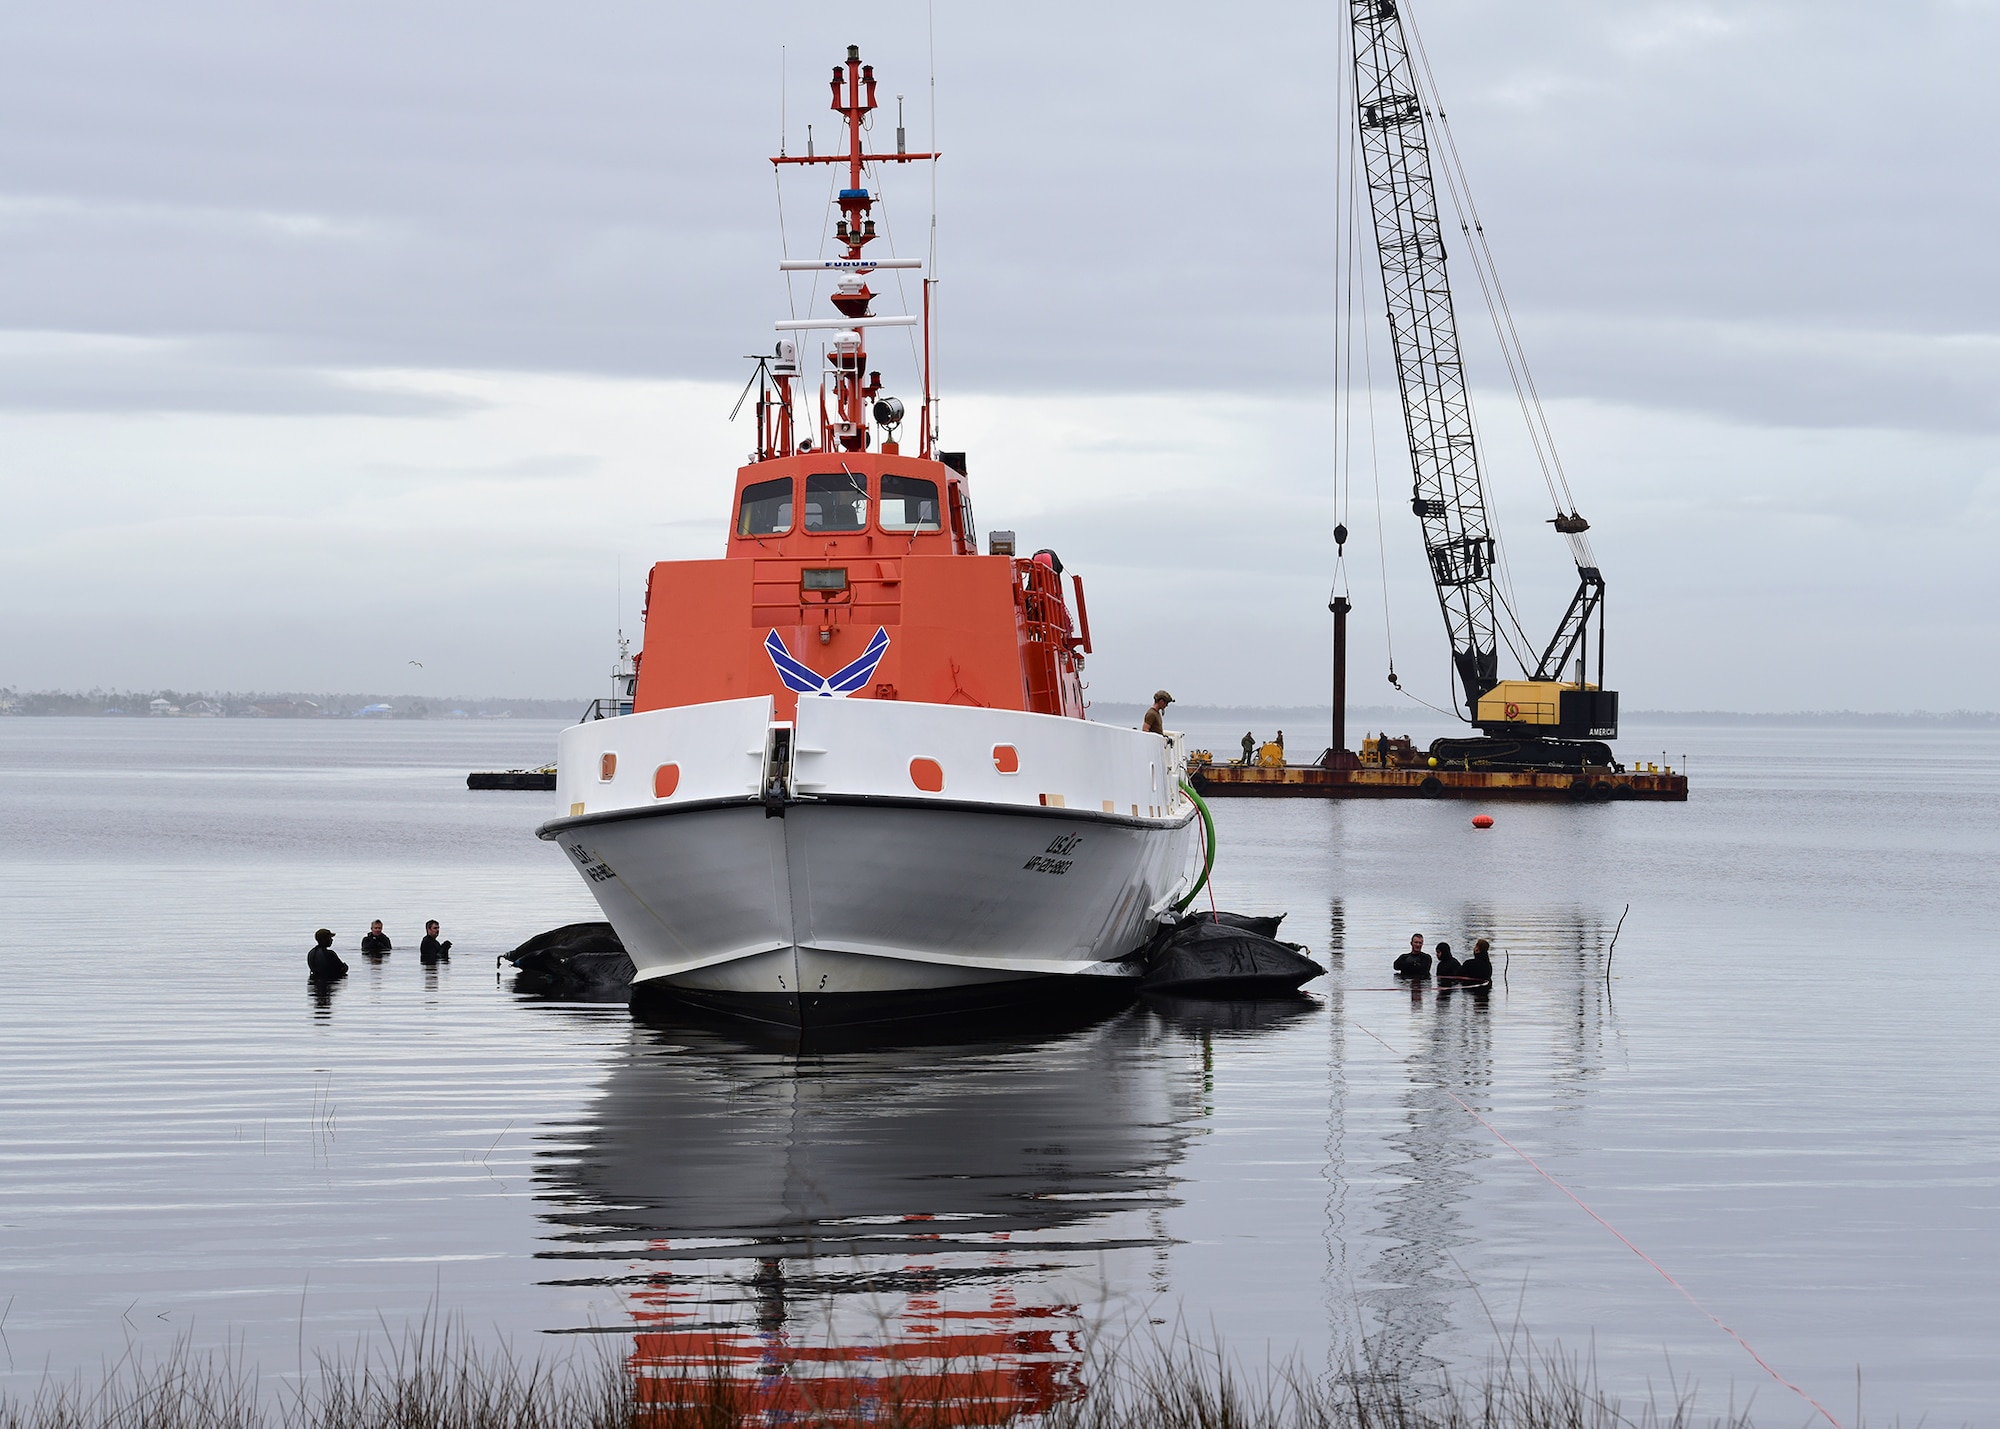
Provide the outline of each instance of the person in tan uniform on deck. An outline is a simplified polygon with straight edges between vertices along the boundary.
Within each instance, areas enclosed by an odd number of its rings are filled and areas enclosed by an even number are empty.
[[[1173,702],[1173,698],[1166,690],[1160,690],[1155,693],[1152,705],[1145,713],[1142,724],[1143,730],[1164,736],[1165,732],[1163,716],[1167,706]]]

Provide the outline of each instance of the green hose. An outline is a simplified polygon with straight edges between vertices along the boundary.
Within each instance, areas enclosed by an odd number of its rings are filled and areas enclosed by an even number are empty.
[[[1185,910],[1208,882],[1214,862],[1216,841],[1215,830],[1211,812],[1205,801],[1184,779],[1178,786],[1194,803],[1200,815],[1204,832],[1204,864],[1200,877],[1186,895],[1173,905],[1173,911],[1179,913]]]

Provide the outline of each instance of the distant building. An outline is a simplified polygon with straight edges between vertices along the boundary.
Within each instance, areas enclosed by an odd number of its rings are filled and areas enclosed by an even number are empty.
[[[148,710],[152,716],[180,716],[183,712],[180,707],[174,705],[164,698],[155,698],[149,702]]]
[[[273,700],[254,702],[242,712],[248,717],[307,717],[319,713],[319,706],[309,701]]]
[[[182,707],[181,712],[184,716],[207,717],[220,717],[226,714],[224,707],[218,703],[202,699],[195,699]]]

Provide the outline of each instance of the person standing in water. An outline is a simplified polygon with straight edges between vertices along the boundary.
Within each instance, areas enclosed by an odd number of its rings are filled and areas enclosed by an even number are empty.
[[[1420,933],[1412,933],[1409,950],[1395,960],[1393,967],[1396,976],[1419,981],[1429,978],[1433,959],[1424,950],[1424,936]]]
[[[1462,963],[1460,975],[1469,980],[1477,982],[1491,982],[1493,969],[1490,958],[1490,944],[1488,939],[1481,938],[1475,941],[1471,956]]]
[[[1453,954],[1449,943],[1441,941],[1437,946],[1436,973],[1441,981],[1448,978],[1462,978],[1464,974],[1464,965]]]
[[[371,923],[369,932],[365,934],[361,942],[361,950],[365,955],[376,956],[389,953],[394,945],[384,931],[382,920],[376,919]]]
[[[425,926],[425,934],[420,945],[420,958],[423,964],[430,965],[443,961],[448,961],[452,943],[448,940],[440,941],[438,935],[441,930],[438,920],[429,920]]]
[[[346,976],[349,970],[347,965],[331,947],[335,934],[330,929],[322,928],[315,932],[315,945],[307,955],[309,978],[316,982],[329,982]]]

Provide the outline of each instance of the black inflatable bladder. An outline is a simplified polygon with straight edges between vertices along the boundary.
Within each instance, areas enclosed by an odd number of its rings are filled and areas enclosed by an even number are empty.
[[[1193,915],[1162,931],[1145,950],[1142,991],[1209,998],[1266,998],[1289,994],[1326,971],[1296,946],[1272,937],[1285,915],[1246,915],[1224,912]],[[567,925],[536,935],[502,957],[517,968],[517,990],[568,996],[621,993],[630,987],[636,969],[613,928],[603,921]]]
[[[1305,954],[1301,946],[1277,940],[1261,930],[1267,924],[1273,933],[1282,917],[1262,918],[1224,913],[1195,915],[1165,930],[1149,945],[1140,986],[1144,992],[1207,998],[1265,998],[1294,992],[1305,983],[1324,974],[1325,969]]]
[[[1255,933],[1265,938],[1275,939],[1286,914],[1266,915],[1249,915],[1225,911],[1189,915],[1179,921],[1176,928],[1206,921]]]
[[[612,926],[606,922],[588,922],[562,926],[534,936],[503,957],[517,968],[516,988],[522,991],[574,995],[618,992],[629,987],[637,970]]]

